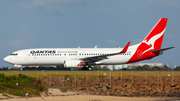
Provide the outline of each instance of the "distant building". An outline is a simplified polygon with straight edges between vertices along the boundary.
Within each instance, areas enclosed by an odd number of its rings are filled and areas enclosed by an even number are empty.
[[[107,65],[107,69],[112,70],[114,70],[114,65]]]
[[[135,67],[147,65],[151,67],[149,68],[152,68],[156,66],[160,67],[161,69],[163,66],[163,64],[161,63],[136,63],[131,66],[134,67]]]
[[[104,66],[104,65],[100,67],[106,67],[108,69],[113,70],[117,70],[121,69],[126,68],[130,69],[135,68],[139,66],[142,66],[147,65],[151,68],[154,68],[152,67],[157,66],[161,68],[163,67],[163,64],[161,63],[132,63],[134,64],[130,64],[116,65],[108,65]]]

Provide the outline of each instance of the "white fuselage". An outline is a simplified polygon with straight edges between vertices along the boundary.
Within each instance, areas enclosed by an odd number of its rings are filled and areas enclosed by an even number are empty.
[[[118,52],[122,50],[122,48],[41,48],[37,49],[29,49],[21,50],[14,52],[10,55],[3,59],[9,63],[16,65],[20,65],[24,66],[31,65],[64,65],[64,61],[67,60],[78,60],[82,58],[89,57],[104,55]],[[122,64],[127,63],[127,61],[131,58],[134,53],[136,49],[132,48],[129,48],[126,53],[116,55],[112,56],[108,56],[108,58],[100,61],[96,62],[96,64],[101,65],[109,65]]]

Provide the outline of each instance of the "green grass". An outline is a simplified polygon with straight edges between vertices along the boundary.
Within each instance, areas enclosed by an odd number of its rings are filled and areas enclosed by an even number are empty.
[[[7,96],[9,95],[3,93],[3,96],[9,97],[11,96]]]
[[[84,75],[84,77],[87,73],[87,76],[98,76],[99,73],[99,77],[108,76],[117,76],[121,77],[121,71],[114,71],[116,72],[108,71],[98,71],[100,72],[96,71],[49,71],[45,72],[39,71],[0,71],[0,73],[4,73],[7,76],[11,75],[15,75],[20,74],[18,73],[24,74],[28,76],[38,77],[43,76],[63,76],[67,78],[73,76],[77,76]],[[137,76],[146,76],[146,72],[147,74],[147,76],[158,76],[158,72],[159,74],[159,76],[163,76],[163,77],[168,75],[168,74],[172,75],[172,72],[170,71],[159,71],[161,72],[153,71],[122,71],[122,76],[126,76],[134,74],[132,75]],[[180,74],[180,72],[176,71],[174,72],[174,76],[179,76]],[[106,75],[103,74],[106,73]]]
[[[41,85],[41,81],[38,79],[37,78],[28,76],[20,73],[21,74],[14,75],[16,74],[6,76],[4,73],[0,73],[0,92],[5,93],[11,94],[17,96],[25,96],[26,93],[30,93],[32,96],[37,95],[35,96],[39,95],[39,92],[45,90],[45,88]],[[16,85],[17,82],[20,85]]]

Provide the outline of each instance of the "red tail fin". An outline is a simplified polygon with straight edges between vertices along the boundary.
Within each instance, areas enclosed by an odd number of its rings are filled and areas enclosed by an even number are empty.
[[[159,49],[161,48],[163,37],[165,32],[166,24],[168,19],[166,18],[161,18],[159,21],[149,33],[142,42],[139,47],[140,49],[141,47],[142,53],[142,54],[145,53],[150,50]]]
[[[159,55],[159,52],[152,54],[151,52],[152,50],[156,50],[161,49],[161,46],[163,38],[165,31],[166,26],[168,18],[161,18],[158,22],[154,27],[145,38],[139,45],[137,48],[136,52],[134,54],[128,62],[128,63],[133,62],[134,62],[146,59],[151,58],[155,56]]]
[[[161,47],[162,42],[166,26],[167,20],[169,19],[165,18],[161,18],[159,21],[149,33],[143,41],[144,42],[148,44],[154,46],[151,48],[156,49],[160,49]]]

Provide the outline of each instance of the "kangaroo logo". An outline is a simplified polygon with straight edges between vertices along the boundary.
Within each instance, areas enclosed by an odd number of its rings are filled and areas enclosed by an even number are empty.
[[[144,43],[148,45],[149,46],[151,47],[149,48],[142,53],[143,54],[152,49],[154,49],[155,44],[154,44],[157,39],[158,39],[164,34],[165,30],[165,28],[162,32],[156,35],[149,39],[149,42],[148,39],[143,40],[142,43]]]

